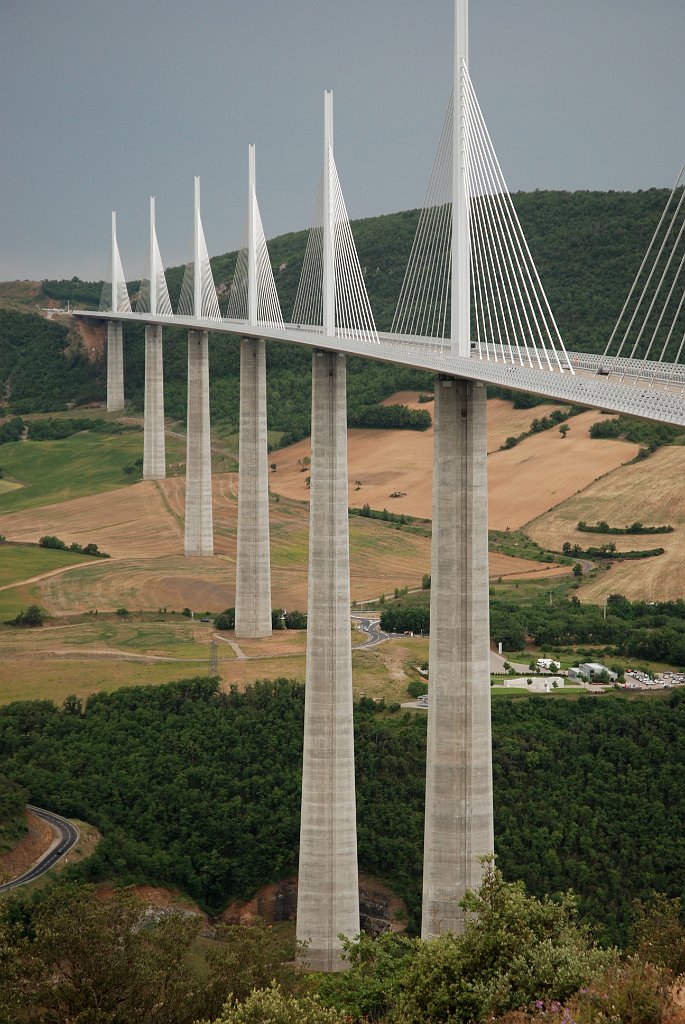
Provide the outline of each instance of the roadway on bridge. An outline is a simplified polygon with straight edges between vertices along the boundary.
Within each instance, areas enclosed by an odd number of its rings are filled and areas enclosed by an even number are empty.
[[[53,867],[74,847],[80,836],[78,828],[65,818],[52,812],[27,804],[29,810],[47,823],[51,828],[55,837],[46,853],[26,872],[20,876],[0,886],[0,893],[12,890],[41,876]]]

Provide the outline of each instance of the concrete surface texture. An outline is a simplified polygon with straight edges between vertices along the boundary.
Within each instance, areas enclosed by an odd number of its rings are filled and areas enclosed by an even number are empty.
[[[240,415],[238,509],[235,612],[235,631],[237,637],[263,637],[271,635],[271,600],[269,526],[269,500],[267,436],[265,344],[263,340],[242,339],[240,351]]]
[[[297,939],[310,943],[304,956],[311,969],[327,971],[344,970],[339,935],[354,936],[359,932],[359,915],[349,601],[349,549],[347,500],[346,366],[343,354],[313,352],[312,407],[312,451],[309,550],[309,590],[302,799],[297,924]]]
[[[124,409],[123,341],[122,322],[112,321],[107,324],[107,412],[118,411]]]
[[[164,479],[166,475],[165,451],[162,327],[158,325],[145,325],[145,387],[144,410],[144,446],[143,479]]]
[[[188,379],[185,531],[185,555],[211,556],[213,552],[213,528],[209,397],[208,332],[191,330],[188,334]]]
[[[486,428],[486,398],[484,385],[472,381],[437,378],[435,388],[435,425],[431,591],[430,671],[422,923],[422,938],[427,939],[448,931],[463,932],[464,913],[458,905],[466,889],[478,887],[482,874],[481,857],[494,851],[490,712]]]

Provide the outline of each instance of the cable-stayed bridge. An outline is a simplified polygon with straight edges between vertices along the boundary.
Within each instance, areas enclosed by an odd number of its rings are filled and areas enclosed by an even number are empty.
[[[246,229],[225,311],[220,308],[202,227],[199,180],[195,181],[192,258],[186,267],[177,312],[172,311],[156,233],[154,200],[151,204],[148,272],[132,311],[112,217],[111,274],[99,310],[74,314],[108,322],[108,409],[124,408],[123,323],[146,324],[144,475],[149,480],[165,476],[162,330],[166,324],[188,329],[188,398],[185,551],[191,557],[214,553],[210,450],[208,332],[240,336],[240,453],[235,607],[237,636],[265,636],[271,632],[265,341],[290,342],[312,348],[312,440],[306,688],[297,935],[309,944],[306,956],[313,969],[336,970],[343,968],[341,935],[354,936],[359,930],[350,631],[346,393],[346,355],[419,367],[435,374],[430,664],[422,929],[424,938],[465,927],[459,899],[482,878],[481,858],[495,849],[491,764],[487,526],[486,384],[502,385],[555,399],[685,425],[685,288],[685,196],[679,178],[603,354],[567,353],[517,217],[468,72],[468,0],[455,0],[454,86],[391,331],[377,331],[334,159],[332,95],[325,96],[323,169],[293,314],[284,322],[257,202],[254,150],[249,151]]]

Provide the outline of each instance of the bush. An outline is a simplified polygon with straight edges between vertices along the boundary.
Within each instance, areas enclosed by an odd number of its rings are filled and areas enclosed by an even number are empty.
[[[407,691],[410,696],[415,699],[425,694],[428,688],[428,682],[424,679],[416,679],[410,681],[407,687]]]
[[[229,608],[215,617],[215,627],[219,630],[231,630],[235,628],[235,608]]]
[[[67,546],[66,543],[57,537],[52,535],[44,535],[39,540],[39,546],[46,548],[62,550],[67,550]]]
[[[46,616],[45,611],[37,605],[31,605],[24,611],[19,612],[15,619],[9,620],[7,624],[23,627],[35,627],[42,626]]]

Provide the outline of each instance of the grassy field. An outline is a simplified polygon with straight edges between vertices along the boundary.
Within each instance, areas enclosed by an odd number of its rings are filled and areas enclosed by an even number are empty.
[[[73,552],[51,549],[30,545],[21,545],[3,544],[0,548],[0,587],[19,582],[40,574],[88,560],[88,556]]]
[[[143,455],[143,432],[108,435],[84,432],[62,440],[33,442],[27,441],[6,443],[2,447],[2,464],[5,474],[23,486],[0,495],[0,513],[54,504],[85,495],[108,491],[133,483],[140,477],[136,474],[126,475],[123,470]],[[167,437],[167,460],[173,462],[185,457],[183,444]]]
[[[85,433],[61,440],[34,442],[29,441],[8,443],[1,448],[4,471],[24,485],[21,489],[2,496],[0,510],[4,512],[56,503],[84,495],[112,489],[134,481],[136,477],[126,478],[123,468],[142,456],[142,432],[111,436]]]

